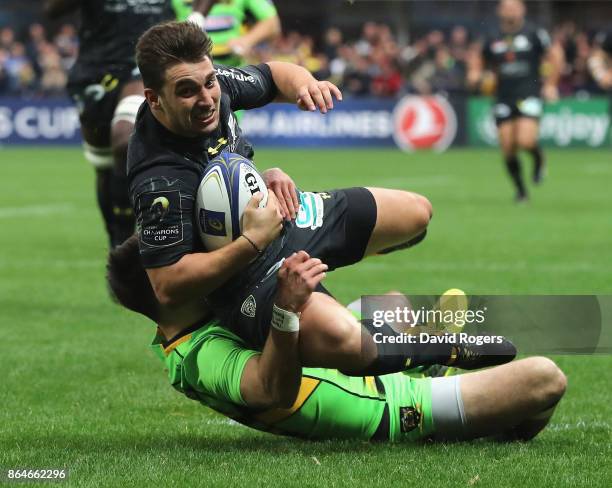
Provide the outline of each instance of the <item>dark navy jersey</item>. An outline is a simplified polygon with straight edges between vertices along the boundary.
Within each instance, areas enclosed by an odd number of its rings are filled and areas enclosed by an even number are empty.
[[[142,262],[146,269],[174,264],[185,254],[203,250],[194,220],[194,205],[198,187],[209,160],[225,149],[253,160],[254,150],[242,132],[232,111],[255,108],[268,104],[275,98],[277,91],[268,64],[240,68],[230,68],[223,66],[215,66],[222,93],[220,103],[220,119],[218,128],[208,136],[185,138],[172,133],[155,119],[146,103],[141,106],[128,150],[128,169],[129,189],[136,216]]]
[[[80,78],[85,76],[98,68],[103,70],[116,71],[131,71],[135,66],[135,48],[138,38],[150,27],[160,22],[173,19],[174,15],[170,0],[81,0],[81,27],[79,31],[79,54],[73,70],[73,77]]]
[[[540,97],[541,81],[540,68],[542,60],[550,46],[550,37],[546,31],[526,23],[520,31],[512,34],[504,34],[499,29],[486,38],[483,45],[483,54],[486,65],[496,73],[498,80],[497,97],[503,100],[515,100],[530,97]]]

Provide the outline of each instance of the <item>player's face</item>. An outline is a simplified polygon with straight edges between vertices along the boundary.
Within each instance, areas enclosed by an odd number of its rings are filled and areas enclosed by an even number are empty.
[[[206,58],[198,63],[182,63],[172,66],[166,71],[165,82],[159,97],[160,112],[159,116],[160,120],[168,129],[177,134],[187,137],[192,137],[209,134],[217,128],[219,121],[221,90],[210,58]]]
[[[502,31],[509,33],[513,33],[519,30],[523,25],[525,13],[525,5],[519,0],[502,0],[499,5],[497,14],[500,20],[500,24]]]

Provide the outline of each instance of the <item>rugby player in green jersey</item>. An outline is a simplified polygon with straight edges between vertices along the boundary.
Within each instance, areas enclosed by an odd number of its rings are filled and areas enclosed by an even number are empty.
[[[172,386],[180,392],[238,422],[263,431],[309,439],[403,440],[434,439],[468,439],[487,436],[498,436],[505,439],[531,439],[544,428],[565,391],[566,377],[553,362],[543,357],[523,359],[482,371],[457,376],[417,379],[398,373],[379,376],[351,377],[332,369],[302,367],[303,358],[300,352],[300,313],[325,275],[327,265],[301,251],[286,258],[278,272],[278,284],[269,334],[261,352],[253,350],[237,336],[223,327],[211,316],[202,299],[171,307],[158,302],[139,259],[137,236],[111,252],[108,273],[109,283],[121,304],[150,318],[158,324],[158,332],[152,347],[166,365]]]
[[[245,58],[254,47],[262,42],[271,40],[281,34],[280,20],[272,0],[173,0],[173,6],[177,15],[177,21],[189,20],[204,28],[213,42],[213,48],[212,55],[217,63],[227,66],[239,66],[245,64]],[[250,16],[255,22],[249,29],[245,30],[245,22]]]

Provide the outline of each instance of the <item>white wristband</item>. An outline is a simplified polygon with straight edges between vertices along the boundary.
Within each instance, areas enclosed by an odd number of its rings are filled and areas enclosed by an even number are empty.
[[[193,23],[202,29],[206,28],[205,27],[205,18],[202,14],[202,13],[195,11],[196,12],[192,12],[187,18],[187,22],[188,21]]]
[[[278,307],[274,303],[272,314],[271,325],[276,329],[283,332],[295,332],[299,331],[299,320],[300,314],[287,311]]]

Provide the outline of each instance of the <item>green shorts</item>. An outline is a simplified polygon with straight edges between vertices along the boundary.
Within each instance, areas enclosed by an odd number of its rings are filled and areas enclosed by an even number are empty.
[[[387,404],[386,410],[378,430],[379,435],[386,431],[389,435],[385,438],[383,434],[380,440],[401,441],[412,441],[429,437],[433,434],[434,428],[432,409],[432,378],[415,378],[402,374],[392,374],[379,377],[385,388]]]

